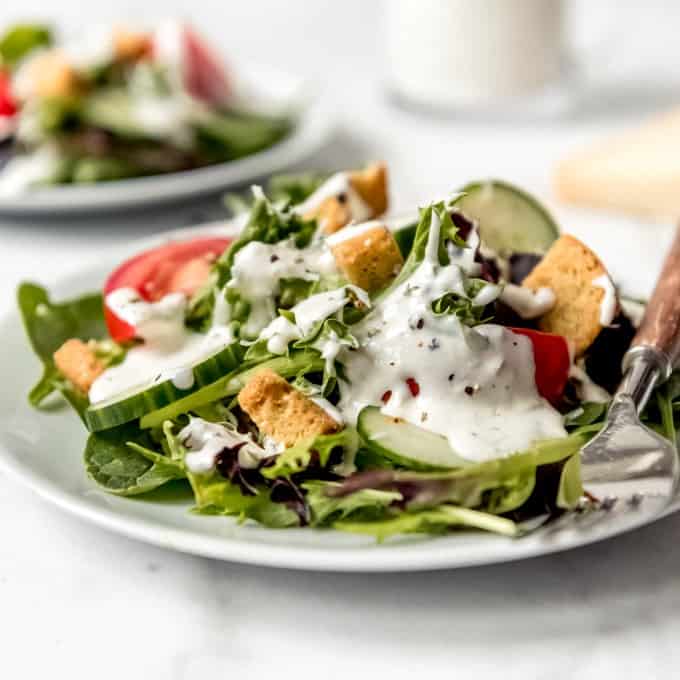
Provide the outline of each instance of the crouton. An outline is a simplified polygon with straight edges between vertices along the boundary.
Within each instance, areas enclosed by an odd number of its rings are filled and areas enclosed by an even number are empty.
[[[80,88],[80,80],[75,70],[63,53],[56,50],[37,55],[26,64],[26,69],[19,79],[19,95],[24,98],[28,98],[34,96],[47,98],[52,97],[69,97],[77,94]]]
[[[105,369],[104,365],[96,356],[93,350],[80,339],[69,339],[54,353],[53,358],[57,369],[75,386],[84,393],[88,392],[93,382]]]
[[[305,218],[317,218],[322,226],[324,233],[333,234],[353,220],[362,220],[371,219],[385,212],[388,204],[387,187],[387,171],[384,163],[374,163],[363,170],[348,172],[346,176],[349,183],[367,209],[366,213],[361,215],[353,214],[352,203],[344,193],[340,192],[336,195],[328,195],[320,203],[304,213]]]
[[[124,27],[116,27],[113,32],[113,41],[114,53],[117,60],[133,62],[150,55],[152,48],[151,40],[148,34],[144,32],[134,31]]]
[[[264,369],[255,374],[240,392],[238,396],[239,405],[255,423],[261,432],[285,446],[290,446],[303,439],[319,435],[337,432],[342,427],[326,411],[293,387],[284,379],[270,369]]]
[[[372,218],[382,214],[387,210],[388,204],[387,181],[387,172],[386,163],[373,163],[363,170],[350,172],[350,182],[355,191],[360,195],[362,199],[372,210]]]
[[[363,224],[350,226],[328,238],[327,242],[338,266],[344,275],[350,282],[371,293],[380,290],[396,276],[403,264],[403,258],[394,237],[387,227],[377,222],[367,222]]]
[[[331,234],[339,230],[352,220],[351,207],[344,196],[328,196],[321,202],[317,208],[305,214],[306,219],[316,218],[319,222],[324,233]]]
[[[614,312],[617,304],[614,289],[606,269],[597,256],[586,246],[573,236],[563,234],[552,246],[548,252],[523,281],[522,286],[535,290],[542,287],[550,287],[556,298],[554,307],[539,319],[539,329],[564,336],[573,344],[575,356],[581,356],[597,337],[604,326],[610,323]]]

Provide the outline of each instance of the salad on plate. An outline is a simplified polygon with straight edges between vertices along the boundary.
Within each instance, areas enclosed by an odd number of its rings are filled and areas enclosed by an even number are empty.
[[[449,197],[421,207],[412,223],[395,225],[388,216],[387,168],[378,163],[322,179],[310,176],[276,182],[274,192],[254,186],[241,231],[233,238],[210,235],[166,243],[132,257],[109,273],[102,289],[73,300],[54,302],[39,284],[22,283],[17,296],[28,336],[45,369],[30,395],[30,402],[40,408],[61,395],[71,404],[89,431],[83,459],[88,475],[106,492],[127,496],[144,494],[176,480],[186,480],[194,494],[194,513],[229,516],[275,528],[323,527],[386,538],[395,534],[477,529],[518,537],[528,522],[577,509],[587,495],[579,474],[579,449],[600,429],[610,396],[621,377],[620,361],[633,337],[644,305],[620,296],[604,264],[583,242],[560,232],[548,212],[526,192],[500,181],[473,182]],[[680,385],[674,379],[658,388],[643,417],[649,425],[673,440]]]
[[[57,42],[48,26],[25,24],[12,26],[0,38],[0,196],[14,196],[32,187],[67,184],[82,184],[182,171],[234,160],[270,147],[289,134],[294,123],[290,113],[255,102],[204,39],[187,23],[167,20],[150,30],[125,26],[94,27],[75,38]]]

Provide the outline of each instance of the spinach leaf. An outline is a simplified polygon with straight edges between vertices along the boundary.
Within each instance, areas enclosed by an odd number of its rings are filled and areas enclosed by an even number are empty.
[[[60,303],[51,302],[45,289],[37,284],[26,282],[19,285],[17,299],[23,323],[31,346],[43,363],[43,375],[28,395],[31,405],[38,407],[46,397],[56,390],[60,391],[81,415],[87,404],[87,399],[60,376],[54,364],[53,354],[67,339],[76,338],[83,340],[107,338],[107,329],[104,321],[102,297],[99,293],[86,295],[73,300]]]
[[[84,458],[87,473],[96,483],[110,493],[126,496],[137,495],[153,490],[170,481],[187,477],[183,465],[179,462],[157,452],[154,448],[155,444],[150,435],[139,430],[137,424],[126,424],[116,428],[91,434],[87,441]]]

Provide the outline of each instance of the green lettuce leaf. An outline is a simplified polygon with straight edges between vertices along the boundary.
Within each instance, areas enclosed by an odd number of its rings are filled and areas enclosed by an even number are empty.
[[[337,521],[332,524],[333,528],[344,531],[374,536],[378,541],[382,541],[394,535],[415,533],[440,534],[454,528],[458,529],[465,528],[478,529],[511,537],[520,535],[520,529],[516,523],[511,520],[484,512],[444,504],[434,508],[413,512],[406,512],[380,520],[370,522],[350,521]]]
[[[458,197],[448,201],[443,201],[432,204],[420,210],[420,217],[409,254],[399,274],[393,282],[378,296],[378,300],[382,300],[407,280],[424,260],[428,242],[433,211],[437,213],[441,221],[439,255],[441,263],[445,264],[449,261],[445,243],[449,241],[460,247],[466,247],[465,243],[458,235],[458,230],[451,218],[450,211]]]
[[[535,486],[537,468],[562,462],[573,457],[592,436],[592,432],[576,432],[564,438],[539,442],[529,451],[444,472],[422,472],[392,469],[369,470],[349,477],[340,487],[331,492],[339,496],[348,495],[365,488],[400,491],[406,498],[404,505],[409,510],[429,508],[444,503],[486,511],[495,514],[504,514],[520,508],[529,498]],[[563,477],[561,503],[570,504],[580,487],[579,467],[572,463]]]
[[[400,493],[393,491],[383,491],[371,489],[364,489],[352,495],[343,497],[333,497],[328,495],[328,489],[337,488],[338,484],[334,482],[311,481],[301,484],[306,494],[305,499],[310,510],[310,525],[315,526],[328,526],[337,521],[349,519],[364,521],[375,521],[384,517],[388,508],[394,503],[401,501],[402,497]]]
[[[283,528],[299,526],[300,521],[298,515],[284,504],[272,501],[270,489],[264,488],[258,488],[256,495],[243,495],[240,488],[218,474],[214,473],[210,475],[188,475],[194,492],[196,503],[194,512],[201,514],[235,516],[241,521],[252,519],[270,528]]]
[[[48,46],[52,44],[52,36],[50,28],[44,25],[38,24],[16,24],[8,29],[0,38],[0,62],[4,65],[11,67],[15,65],[29,53],[36,48]]]
[[[267,183],[265,193],[273,202],[283,206],[293,206],[303,202],[329,177],[329,173],[311,172],[303,172],[299,173],[287,173],[273,176]],[[227,193],[223,199],[226,207],[235,215],[245,212],[251,209],[253,202],[249,197],[239,193]]]
[[[358,435],[354,428],[347,427],[337,433],[328,435],[320,435],[316,437],[303,440],[285,450],[276,457],[272,466],[262,468],[261,473],[266,479],[274,479],[280,477],[288,477],[307,470],[313,458],[317,458],[316,463],[322,469],[326,468],[333,452],[339,449],[342,451],[342,467],[346,468],[352,466],[358,446]]]

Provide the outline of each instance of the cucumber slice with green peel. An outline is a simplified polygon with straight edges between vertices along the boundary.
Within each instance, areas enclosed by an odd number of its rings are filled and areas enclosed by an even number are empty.
[[[232,372],[242,364],[246,349],[238,342],[234,342],[217,353],[187,368],[187,374],[182,380],[171,379],[139,385],[109,399],[89,406],[85,412],[84,417],[88,429],[93,432],[105,430],[136,419],[150,412],[155,411],[200,390]],[[181,385],[189,383],[189,387],[185,388]],[[193,377],[187,376],[190,369]]]
[[[260,370],[269,369],[284,377],[294,377],[301,373],[324,371],[325,361],[318,352],[314,351],[303,350],[287,356],[278,357],[259,363],[244,363],[236,370],[207,386],[152,412],[147,411],[140,421],[140,428],[145,429],[160,426],[166,420],[171,419],[205,405],[237,394],[253,375]]]
[[[472,463],[460,457],[450,446],[445,437],[428,431],[402,420],[383,414],[378,407],[368,406],[361,411],[358,418],[357,429],[366,447],[376,454],[397,464],[412,469],[426,471],[459,468]]]
[[[482,243],[500,255],[505,257],[513,253],[533,253],[541,255],[545,253],[559,236],[559,229],[555,221],[545,208],[535,198],[513,185],[496,180],[469,183],[460,190],[464,195],[457,202],[456,207],[468,217],[478,222]]]

